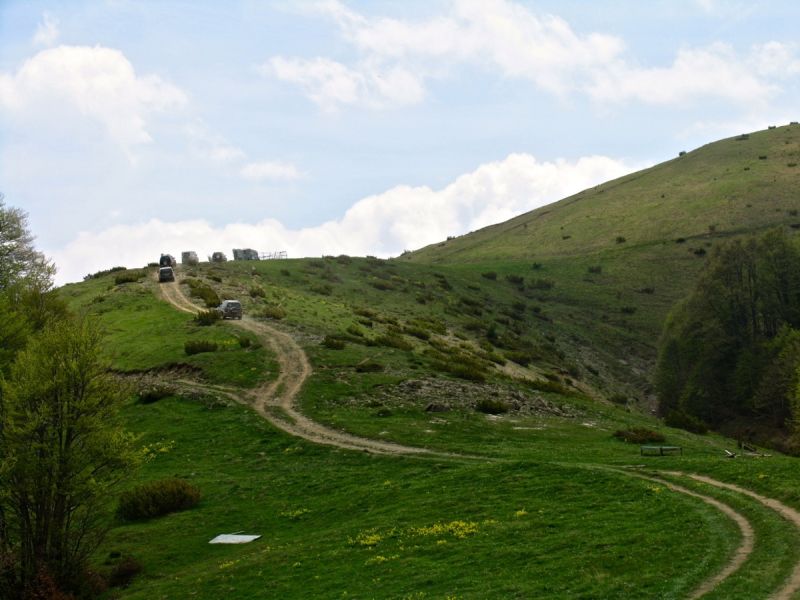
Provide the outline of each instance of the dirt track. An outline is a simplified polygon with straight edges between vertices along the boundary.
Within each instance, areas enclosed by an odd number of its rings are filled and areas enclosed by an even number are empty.
[[[235,399],[250,405],[269,422],[288,433],[316,443],[379,454],[425,455],[454,458],[471,458],[466,456],[434,451],[427,449],[363,438],[332,429],[313,421],[298,411],[295,406],[295,399],[305,381],[313,372],[305,353],[290,335],[267,324],[244,317],[241,321],[233,320],[233,324],[253,333],[275,353],[279,366],[279,376],[273,381],[267,383],[252,391],[233,394],[230,390],[225,393],[229,396],[240,396]],[[177,282],[160,284],[159,288],[164,299],[181,311],[194,314],[203,309],[194,304],[184,295]],[[196,388],[203,387],[195,383],[191,386]]]
[[[359,437],[329,428],[310,419],[296,409],[295,400],[303,384],[313,371],[305,353],[290,335],[271,326],[245,317],[240,321],[232,321],[233,324],[253,333],[275,353],[279,366],[279,374],[276,379],[248,392],[220,386],[209,386],[195,382],[181,382],[186,386],[197,390],[210,389],[252,407],[270,423],[288,433],[312,442],[352,450],[381,454],[477,459],[482,457],[446,453]],[[741,542],[731,558],[720,571],[701,583],[688,598],[697,599],[710,592],[741,567],[752,552],[755,538],[753,527],[747,519],[728,505],[714,498],[661,479],[627,471],[626,475],[656,482],[672,490],[698,499],[712,506],[733,520],[741,531]],[[780,514],[800,529],[800,513],[776,500],[765,497],[744,488],[699,475],[671,472],[673,476],[686,476],[717,487],[731,490],[751,497]],[[181,311],[194,314],[203,309],[193,304],[183,293],[178,282],[159,284],[163,298]],[[798,563],[786,583],[769,598],[777,600],[789,600],[800,588],[800,563]]]

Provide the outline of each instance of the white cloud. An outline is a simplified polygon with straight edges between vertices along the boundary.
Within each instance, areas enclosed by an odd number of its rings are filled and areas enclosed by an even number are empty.
[[[100,124],[109,138],[126,149],[134,145],[150,142],[152,138],[148,130],[148,121],[154,114],[180,108],[187,102],[186,95],[179,88],[155,75],[137,75],[132,65],[121,51],[104,47],[60,46],[39,52],[27,61],[14,73],[0,73],[0,112],[20,122],[22,129],[31,126],[53,132],[73,127],[76,115]]]
[[[541,162],[529,154],[512,154],[504,159],[482,165],[439,190],[426,187],[397,186],[383,193],[367,197],[355,203],[341,218],[311,227],[291,229],[271,218],[255,224],[231,224],[218,229],[201,220],[174,222],[155,220],[141,224],[116,226],[101,232],[84,232],[61,250],[47,250],[60,268],[58,279],[60,283],[77,280],[86,273],[116,265],[137,266],[153,261],[161,252],[176,253],[193,248],[203,257],[218,249],[228,252],[235,247],[251,247],[263,251],[287,250],[291,257],[338,254],[391,256],[408,249],[416,248],[515,216],[604,181],[632,172],[635,166],[603,156],[584,157],[574,161]]]
[[[244,165],[240,171],[241,175],[246,179],[257,181],[263,181],[267,180],[276,181],[289,181],[298,179],[302,176],[299,171],[293,164],[284,162],[274,161],[264,161],[262,162],[254,162]]]
[[[587,86],[590,96],[596,100],[607,102],[634,100],[657,105],[686,105],[700,99],[721,99],[745,105],[755,102],[764,102],[777,92],[777,87],[765,79],[748,64],[748,58],[741,59],[729,45],[718,43],[705,48],[679,50],[672,66],[661,68],[642,68],[618,62],[593,74],[594,81]]]
[[[508,78],[528,80],[544,91],[560,95],[583,94],[600,103],[632,101],[658,105],[685,105],[711,99],[743,105],[766,101],[780,91],[779,82],[800,72],[795,46],[771,41],[741,55],[725,44],[680,49],[670,65],[660,66],[641,65],[627,55],[623,39],[598,32],[579,34],[561,17],[537,13],[520,3],[509,0],[453,0],[444,13],[419,22],[383,17],[366,17],[336,0],[315,3],[314,12],[334,20],[342,35],[359,53],[352,66],[323,57],[309,59],[274,57],[261,71],[299,86],[308,97],[327,111],[347,104],[376,108],[388,108],[421,102],[428,79],[446,76],[459,64],[477,65]],[[715,1],[699,2],[708,11],[717,10]]]
[[[38,26],[32,40],[35,45],[46,46],[51,46],[55,44],[60,35],[58,19],[49,13],[44,11],[41,21]]]
[[[274,57],[260,67],[261,74],[272,74],[280,80],[296,84],[301,87],[309,98],[324,110],[330,112],[335,111],[342,104],[360,105],[377,109],[420,103],[424,95],[423,83],[416,75],[406,69],[399,67],[383,68],[379,65],[366,63],[350,68],[338,62],[325,58],[304,59],[294,58]]]

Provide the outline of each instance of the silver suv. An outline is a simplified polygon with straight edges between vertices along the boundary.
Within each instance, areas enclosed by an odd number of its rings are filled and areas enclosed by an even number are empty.
[[[237,300],[225,300],[215,309],[221,313],[222,318],[238,319],[242,319],[242,304]]]

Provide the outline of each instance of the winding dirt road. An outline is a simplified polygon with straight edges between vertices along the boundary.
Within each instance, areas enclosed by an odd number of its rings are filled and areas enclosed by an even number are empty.
[[[477,458],[359,437],[329,428],[308,418],[296,409],[295,400],[304,382],[311,375],[312,370],[306,354],[290,335],[267,324],[244,317],[241,321],[232,321],[233,324],[255,334],[261,342],[274,352],[279,365],[279,374],[277,378],[251,391],[235,392],[229,389],[223,390],[217,387],[185,382],[183,384],[194,389],[211,389],[217,392],[223,391],[226,395],[251,406],[261,415],[275,426],[290,434],[316,443],[378,454],[407,455],[421,455],[462,459]],[[176,308],[184,312],[195,314],[203,309],[190,301],[183,293],[178,282],[159,284],[162,297]]]
[[[276,379],[250,391],[183,380],[180,384],[190,389],[220,393],[238,402],[251,406],[263,417],[276,427],[290,434],[315,443],[346,449],[379,454],[438,457],[442,458],[492,460],[486,457],[447,453],[360,437],[332,429],[310,419],[297,410],[295,400],[306,379],[313,373],[306,354],[290,335],[272,326],[246,317],[232,323],[254,334],[275,353],[279,366],[279,374]],[[659,483],[674,491],[697,499],[717,509],[735,522],[741,533],[741,543],[721,570],[704,581],[687,597],[693,600],[699,598],[712,591],[741,567],[753,551],[756,536],[752,525],[743,515],[719,500],[666,480],[641,473],[611,469],[618,473]],[[678,472],[664,472],[675,477],[688,477],[703,483],[749,496],[776,512],[800,530],[800,513],[776,500],[762,496],[747,489],[703,476]],[[183,312],[195,314],[203,309],[190,301],[183,293],[178,282],[160,284],[159,289],[164,300]],[[772,600],[790,600],[800,589],[800,561],[781,588],[768,597]]]

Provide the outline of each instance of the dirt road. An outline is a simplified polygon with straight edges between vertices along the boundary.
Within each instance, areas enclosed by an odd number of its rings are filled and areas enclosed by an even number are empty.
[[[269,422],[290,434],[316,443],[379,454],[422,455],[463,459],[471,457],[359,437],[327,427],[310,419],[298,411],[295,404],[296,397],[312,370],[306,354],[290,335],[268,324],[245,317],[231,323],[255,334],[261,342],[275,353],[279,366],[279,375],[275,380],[267,383],[252,391],[240,391],[236,399],[250,405]],[[195,314],[203,309],[190,301],[183,293],[178,282],[159,284],[162,297],[176,308],[185,312]],[[201,387],[194,383],[193,388]]]

